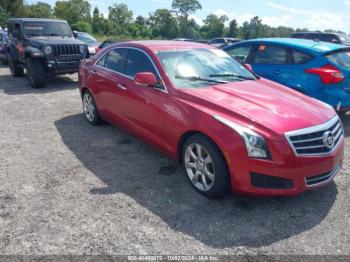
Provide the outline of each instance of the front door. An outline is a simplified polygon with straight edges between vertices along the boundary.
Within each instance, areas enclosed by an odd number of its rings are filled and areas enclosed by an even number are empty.
[[[165,136],[165,121],[166,105],[167,93],[163,88],[147,87],[139,85],[134,82],[135,73],[146,72],[152,72],[160,81],[160,77],[150,57],[142,51],[137,49],[128,49],[128,54],[127,54],[123,79],[121,83],[124,89],[123,98],[124,101],[122,111],[123,118],[127,120],[130,126],[144,137],[149,140],[163,147],[166,147]]]
[[[283,84],[288,86],[289,82],[290,75],[289,66],[291,62],[289,53],[287,48],[281,46],[275,45],[264,44],[260,44],[256,47],[257,49],[254,57],[252,60],[252,66],[255,72],[259,75],[270,80]]]

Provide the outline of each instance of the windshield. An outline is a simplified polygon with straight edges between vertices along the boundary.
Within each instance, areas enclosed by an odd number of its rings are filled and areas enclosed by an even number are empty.
[[[84,33],[78,33],[78,39],[86,43],[94,43],[98,42],[95,38],[88,34]]]
[[[184,88],[203,87],[215,84],[220,84],[239,81],[250,80],[256,80],[256,77],[243,66],[222,50],[214,49],[194,49],[170,51],[164,51],[157,53],[157,55],[171,80],[176,87]]]
[[[31,22],[24,22],[23,25],[23,33],[28,36],[57,36],[72,37],[73,35],[71,30],[69,26],[66,22],[48,21],[35,21]]]

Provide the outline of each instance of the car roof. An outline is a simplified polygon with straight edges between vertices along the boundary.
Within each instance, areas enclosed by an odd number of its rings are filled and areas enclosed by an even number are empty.
[[[39,18],[11,18],[7,21],[10,22],[20,21],[23,22],[33,22],[37,21],[46,22],[67,22],[67,21],[59,19],[55,19]]]
[[[258,43],[273,44],[277,44],[300,49],[314,51],[312,52],[319,53],[327,53],[341,49],[347,48],[349,48],[343,45],[326,42],[320,42],[312,40],[305,39],[285,38],[262,38],[260,39],[249,40],[235,44],[237,45],[241,45],[247,43]]]
[[[193,42],[169,41],[161,40],[160,40],[150,40],[146,41],[132,41],[116,44],[116,46],[128,46],[142,48],[148,49],[154,52],[164,51],[179,50],[184,49],[205,48],[209,48],[211,49],[216,48],[205,44]]]

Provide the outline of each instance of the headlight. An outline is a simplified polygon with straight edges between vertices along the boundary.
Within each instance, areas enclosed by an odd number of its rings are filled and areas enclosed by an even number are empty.
[[[215,119],[228,126],[234,130],[239,134],[240,134],[243,139],[244,142],[247,150],[248,156],[252,158],[261,158],[266,159],[270,158],[270,154],[265,140],[262,136],[250,129],[243,126],[237,124],[222,117],[218,116],[214,116]]]
[[[52,47],[51,46],[47,46],[44,48],[44,52],[46,55],[50,55],[52,52]]]
[[[81,54],[84,54],[86,50],[86,47],[83,45],[82,44],[79,48]]]

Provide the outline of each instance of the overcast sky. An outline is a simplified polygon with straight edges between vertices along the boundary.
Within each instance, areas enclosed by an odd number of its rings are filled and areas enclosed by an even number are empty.
[[[316,1],[312,0],[214,0],[199,0],[204,8],[195,14],[193,18],[201,25],[206,16],[211,13],[219,15],[226,14],[230,19],[235,18],[240,24],[245,21],[256,15],[262,18],[263,22],[272,26],[277,26],[282,25],[297,28],[302,28],[306,27],[312,30],[317,30],[332,29],[341,30],[350,33],[350,0],[320,0]],[[121,1],[107,0],[88,0],[93,8],[97,5],[102,13],[108,14],[108,7],[116,2],[122,2],[128,4],[129,8],[133,11],[135,16],[140,15],[146,15],[158,8],[171,8],[171,0],[125,0]],[[49,3],[54,6],[56,0],[40,0]],[[27,0],[28,4],[38,2],[35,0]]]

